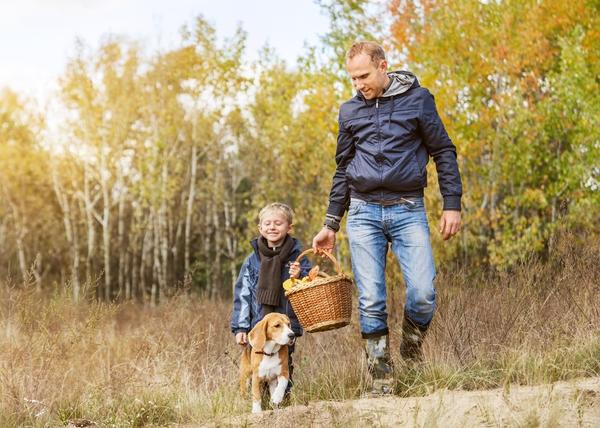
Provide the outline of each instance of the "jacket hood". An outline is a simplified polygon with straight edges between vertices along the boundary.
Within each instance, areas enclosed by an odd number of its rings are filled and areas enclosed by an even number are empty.
[[[378,98],[387,98],[396,96],[406,92],[410,89],[420,87],[418,80],[412,72],[401,70],[388,73],[390,80],[382,95]],[[368,104],[375,103],[375,99],[368,100],[364,98],[361,92],[357,90],[356,96]]]
[[[388,86],[385,90],[381,97],[389,97],[398,95],[403,93],[414,87],[420,87],[419,83],[415,75],[408,71],[401,71],[388,72],[389,79],[390,77],[390,82]]]

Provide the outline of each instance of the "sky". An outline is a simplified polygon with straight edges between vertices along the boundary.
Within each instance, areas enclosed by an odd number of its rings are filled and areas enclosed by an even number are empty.
[[[196,16],[202,15],[216,28],[219,39],[232,36],[240,23],[247,34],[247,48],[248,60],[256,59],[258,51],[267,43],[283,58],[292,64],[298,55],[302,54],[306,43],[313,45],[319,43],[319,37],[328,31],[328,18],[312,0],[0,0],[0,88],[7,87],[43,103],[56,88],[56,80],[62,73],[69,58],[74,56],[76,38],[80,39],[93,48],[98,47],[103,37],[109,34],[123,35],[134,40],[141,40],[149,51],[172,47],[179,38],[179,31],[184,24],[192,25]]]

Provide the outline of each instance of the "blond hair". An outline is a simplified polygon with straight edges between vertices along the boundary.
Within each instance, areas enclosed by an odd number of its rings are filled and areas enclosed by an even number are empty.
[[[286,219],[290,225],[293,223],[293,219],[294,213],[292,209],[287,205],[279,202],[275,202],[269,204],[262,208],[259,214],[259,224],[261,223],[263,218],[268,212],[277,211],[283,214]]]
[[[346,60],[349,61],[357,55],[363,53],[369,56],[373,64],[378,65],[380,60],[386,60],[385,52],[382,47],[378,44],[374,42],[370,41],[358,41],[353,44],[348,51],[346,55]]]

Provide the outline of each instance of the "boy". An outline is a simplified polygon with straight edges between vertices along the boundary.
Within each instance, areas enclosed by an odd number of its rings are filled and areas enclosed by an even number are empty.
[[[292,330],[297,337],[303,335],[303,330],[284,292],[282,285],[285,280],[291,277],[296,279],[301,275],[306,276],[311,267],[306,257],[299,263],[294,262],[302,250],[300,242],[288,234],[292,231],[293,217],[293,210],[288,206],[281,203],[271,203],[263,208],[259,214],[259,237],[251,241],[252,246],[254,251],[247,257],[242,266],[235,286],[233,300],[233,312],[231,318],[231,330],[235,335],[236,343],[242,346],[248,346],[248,333],[267,313],[276,312],[285,314],[290,318]],[[288,395],[292,385],[293,362],[291,357],[296,345],[288,346],[289,354],[289,381],[286,393]]]

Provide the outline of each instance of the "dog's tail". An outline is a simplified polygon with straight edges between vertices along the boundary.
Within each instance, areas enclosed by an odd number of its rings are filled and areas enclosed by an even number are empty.
[[[250,378],[252,373],[251,360],[251,348],[249,345],[244,348],[241,355],[239,368],[240,370],[240,390],[242,397],[248,397],[248,382]]]
[[[252,348],[248,345],[243,348],[243,350],[240,359],[240,368],[244,366],[249,368],[250,367],[251,357],[251,350]]]

